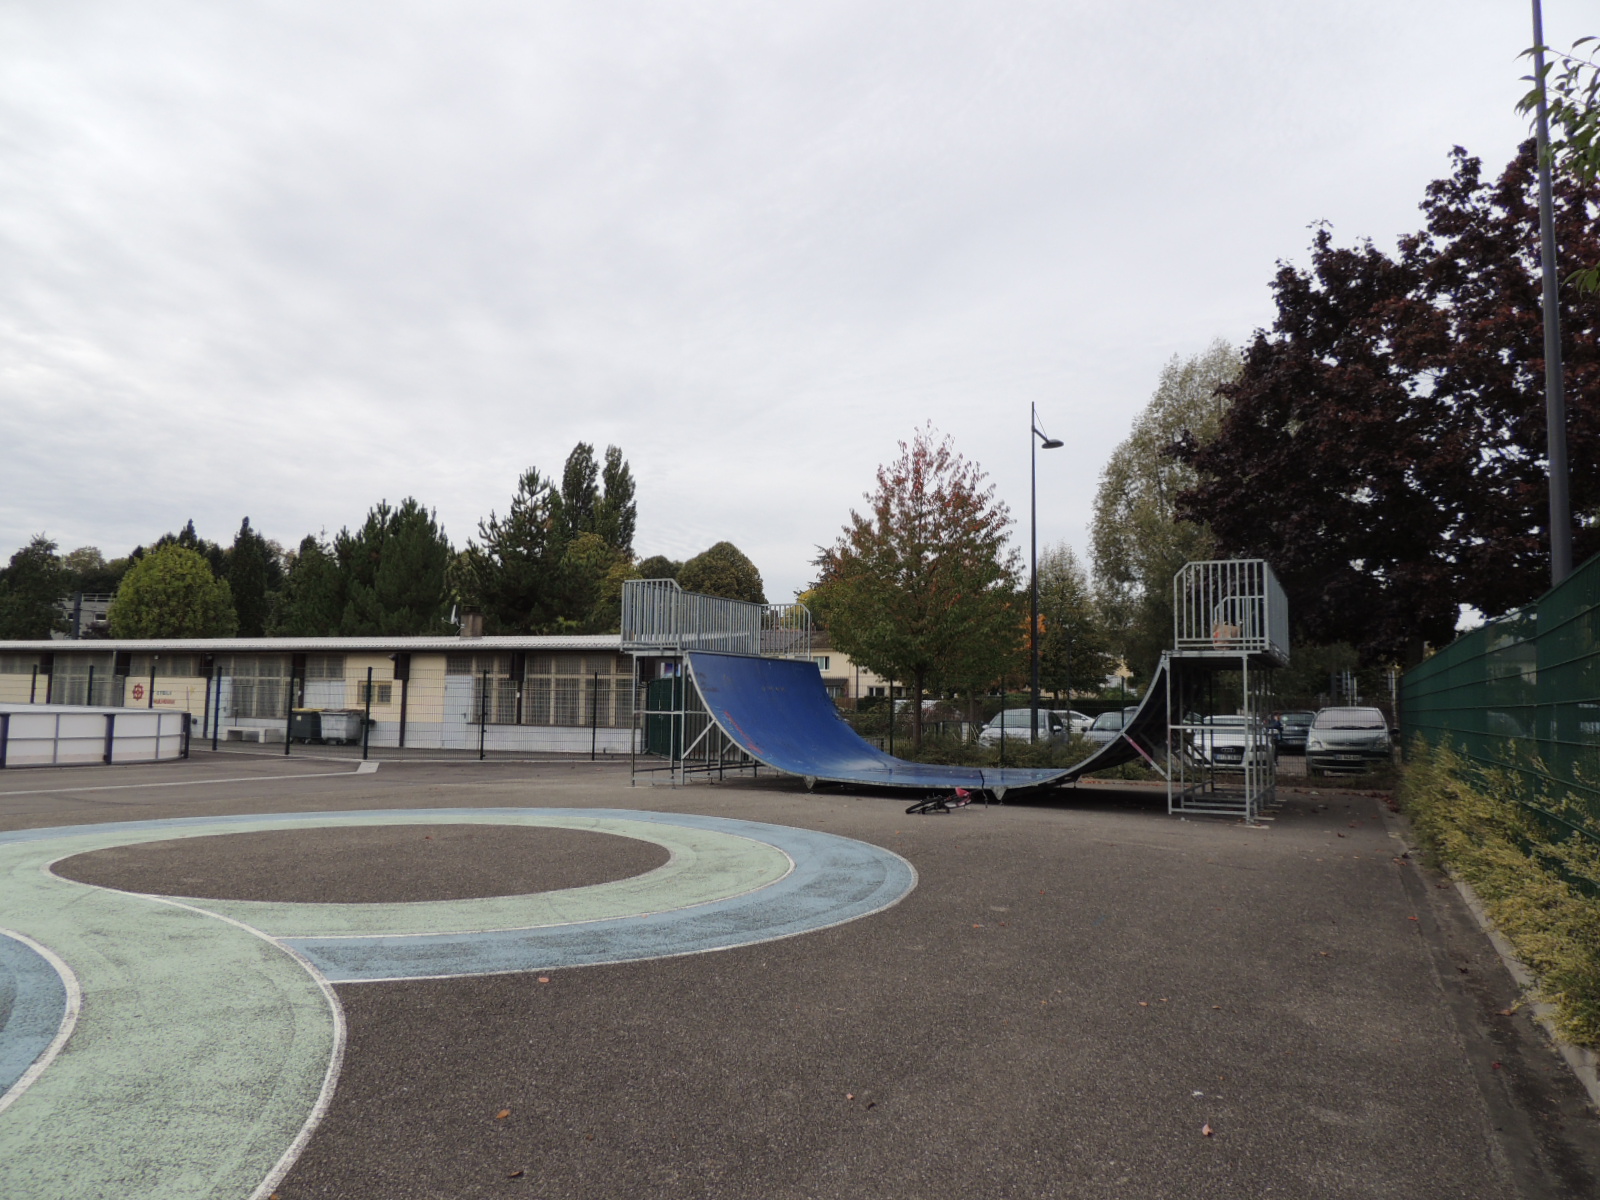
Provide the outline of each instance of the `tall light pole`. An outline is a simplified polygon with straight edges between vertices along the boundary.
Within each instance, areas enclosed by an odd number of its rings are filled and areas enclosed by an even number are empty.
[[[1063,442],[1049,437],[1039,428],[1036,405],[1030,405],[1030,497],[1031,509],[1030,532],[1030,647],[1031,669],[1031,741],[1036,742],[1039,724],[1040,668],[1038,637],[1037,519],[1037,450],[1041,447],[1048,450],[1062,447]]]
[[[1563,369],[1560,334],[1547,107],[1545,93],[1545,60],[1540,0],[1532,0],[1536,97],[1536,125],[1543,290],[1544,349],[1545,353],[1549,526],[1552,586],[1560,583],[1572,572],[1572,550]]]

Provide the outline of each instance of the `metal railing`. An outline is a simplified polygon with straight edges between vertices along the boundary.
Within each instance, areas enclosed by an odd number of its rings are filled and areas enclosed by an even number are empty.
[[[53,706],[9,706],[0,707],[0,767],[138,763],[170,760],[188,757],[190,716],[182,712]]]
[[[1216,560],[1187,563],[1173,579],[1174,649],[1179,655],[1251,656],[1263,665],[1286,666],[1289,660],[1288,601],[1281,585],[1266,560]]]
[[[621,648],[632,653],[676,654],[692,650],[773,657],[810,657],[812,621],[809,610],[801,603],[770,605],[686,592],[671,579],[627,580],[622,591]]]

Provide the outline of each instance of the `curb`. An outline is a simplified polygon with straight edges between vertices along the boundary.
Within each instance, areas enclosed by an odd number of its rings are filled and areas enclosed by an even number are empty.
[[[1531,1005],[1531,1014],[1587,1093],[1593,1106],[1600,1111],[1600,1057],[1595,1051],[1569,1043],[1558,1033],[1553,1020],[1553,1006],[1535,1000]],[[1487,937],[1508,973],[1524,993],[1531,993],[1537,988],[1537,977],[1521,962],[1510,943],[1496,928],[1485,907],[1469,883],[1445,871],[1445,875],[1456,888],[1479,927]],[[1403,814],[1386,803],[1379,806],[1386,825],[1407,849],[1408,853],[1419,849],[1408,835],[1409,823]]]
[[[1553,1006],[1535,1000],[1531,1008],[1532,1015],[1589,1094],[1592,1103],[1600,1110],[1600,1056],[1592,1050],[1569,1043],[1558,1034],[1553,1021]],[[1470,883],[1453,876],[1449,877],[1489,940],[1509,973],[1524,992],[1532,992],[1537,985],[1537,979],[1519,959],[1510,943],[1496,930],[1488,913]]]

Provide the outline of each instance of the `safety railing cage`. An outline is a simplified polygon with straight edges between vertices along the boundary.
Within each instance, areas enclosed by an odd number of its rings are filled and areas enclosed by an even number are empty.
[[[803,603],[763,604],[687,592],[671,579],[626,580],[622,596],[621,648],[630,653],[672,655],[694,650],[756,656],[809,658],[811,649],[812,615]]]
[[[1248,657],[1261,666],[1285,666],[1289,660],[1288,600],[1268,562],[1260,559],[1239,559],[1189,562],[1173,577],[1174,649],[1178,656]]]

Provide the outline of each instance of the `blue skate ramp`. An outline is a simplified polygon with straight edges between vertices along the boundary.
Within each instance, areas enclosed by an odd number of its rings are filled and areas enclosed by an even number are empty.
[[[1038,787],[1073,777],[1074,769],[981,768],[915,763],[892,757],[860,738],[841,717],[824,688],[815,663],[690,651],[686,656],[691,676],[713,720],[729,738],[760,763],[789,774],[830,782],[926,789],[965,787],[974,789],[1003,790]]]

